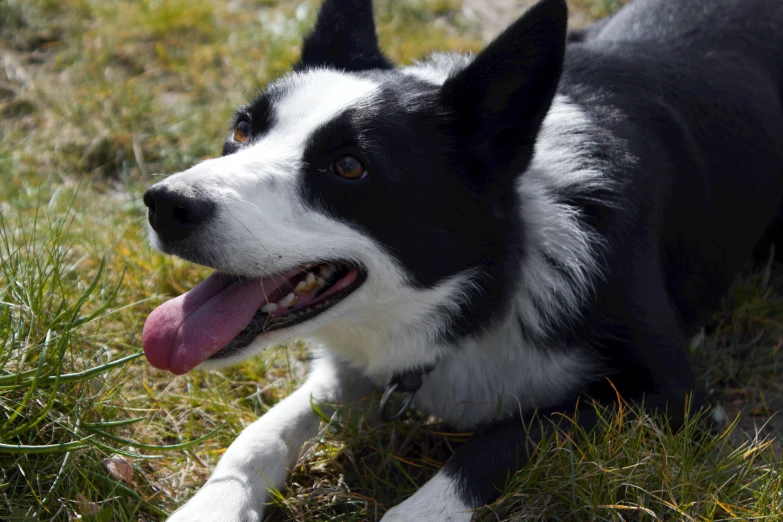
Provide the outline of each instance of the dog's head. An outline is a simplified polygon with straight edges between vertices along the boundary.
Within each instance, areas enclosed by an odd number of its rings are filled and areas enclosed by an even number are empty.
[[[536,135],[553,99],[562,68],[567,14],[564,0],[543,0],[472,60],[452,61],[449,67],[423,66],[395,70],[378,48],[370,0],[325,0],[314,30],[304,41],[301,60],[291,73],[269,85],[254,101],[237,110],[221,158],[208,160],[151,187],[145,195],[153,244],[163,251],[216,269],[216,273],[195,289],[159,307],[147,320],[142,341],[151,364],[179,374],[198,366],[237,361],[289,337],[323,337],[359,365],[412,366],[430,364],[439,354],[422,348],[443,336],[469,335],[488,322],[513,289],[523,248],[515,183],[532,158]]]

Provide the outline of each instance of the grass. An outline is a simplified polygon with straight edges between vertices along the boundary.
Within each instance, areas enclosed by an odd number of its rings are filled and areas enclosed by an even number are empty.
[[[171,0],[6,0],[0,3],[0,174],[0,492],[0,520],[158,521],[195,492],[238,432],[295,388],[307,370],[307,349],[300,342],[279,347],[241,365],[221,371],[176,377],[154,370],[138,357],[143,321],[156,304],[193,286],[205,275],[204,269],[151,252],[146,244],[141,193],[161,176],[218,153],[231,110],[260,86],[285,70],[297,56],[299,39],[313,17],[318,2]],[[777,268],[742,276],[691,352],[702,383],[733,422],[721,437],[695,444],[686,431],[672,434],[648,417],[603,417],[607,429],[591,436],[558,436],[544,443],[534,462],[510,481],[501,500],[480,513],[485,520],[772,520],[783,508],[778,418],[774,415],[783,406],[783,387],[778,382],[783,364],[783,271]],[[342,421],[332,423],[302,457],[286,489],[275,496],[270,520],[372,520],[420,486],[466,438],[415,413],[410,420],[380,427],[350,411]],[[382,45],[395,61],[406,63],[433,49],[479,50],[478,30],[460,17],[459,0],[383,0],[375,3]],[[572,6],[602,17],[619,5],[613,0],[577,0]]]

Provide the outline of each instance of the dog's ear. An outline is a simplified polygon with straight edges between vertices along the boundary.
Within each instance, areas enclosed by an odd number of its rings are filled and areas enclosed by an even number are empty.
[[[457,131],[468,150],[482,158],[492,157],[491,162],[501,166],[525,168],[527,164],[515,165],[517,158],[529,157],[542,122],[552,104],[563,67],[568,14],[565,0],[542,0],[528,11],[484,49],[469,66],[445,82],[441,90],[441,98],[447,107],[456,114]]]
[[[392,65],[379,49],[373,16],[372,0],[324,0],[313,31],[304,39],[300,61],[295,67],[296,71],[311,67],[331,67],[348,71],[359,71],[373,69],[391,69]]]

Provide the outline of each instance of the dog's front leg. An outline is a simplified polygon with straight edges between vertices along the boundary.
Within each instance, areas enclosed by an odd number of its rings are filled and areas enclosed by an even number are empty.
[[[474,510],[498,498],[507,480],[528,462],[528,458],[537,448],[544,435],[560,418],[554,410],[523,422],[518,419],[511,419],[491,425],[458,449],[441,470],[412,496],[386,513],[381,522],[468,522],[473,518]],[[595,428],[597,417],[595,410],[590,407],[581,407],[577,415],[577,422],[586,432]],[[574,415],[573,408],[568,417]]]
[[[246,428],[230,446],[219,462],[206,484],[184,505],[168,518],[169,522],[258,522],[262,519],[265,505],[269,500],[269,488],[283,488],[289,471],[295,464],[305,442],[317,435],[320,422],[311,405],[311,400],[330,403],[344,400],[346,385],[361,387],[365,384],[355,381],[342,366],[328,357],[315,360],[309,377],[300,388],[276,405],[261,418]]]
[[[528,458],[538,447],[547,432],[556,428],[566,430],[572,428],[571,418],[583,432],[592,432],[599,418],[593,405],[585,403],[578,407],[576,399],[523,420],[511,419],[491,425],[458,449],[438,474],[407,500],[386,513],[382,522],[423,521],[470,521],[475,509],[497,499],[513,474],[527,464]],[[694,391],[694,379],[683,346],[673,309],[645,304],[667,302],[664,283],[654,281],[663,281],[656,266],[639,269],[644,278],[637,286],[645,291],[633,295],[636,300],[628,308],[634,310],[645,320],[630,324],[631,344],[619,340],[618,353],[632,353],[636,359],[643,361],[643,371],[622,376],[626,382],[650,382],[656,390],[646,389],[630,391],[619,390],[624,399],[632,404],[643,405],[646,412],[666,413],[666,419],[673,428],[681,427],[686,417],[686,408],[694,412],[704,406],[703,398]],[[603,395],[611,399],[617,390],[607,382],[599,385],[606,387]],[[659,259],[657,255],[649,255],[650,260]]]
[[[517,471],[527,464],[530,455],[537,450],[546,434],[555,429],[571,431],[576,423],[581,432],[589,433],[594,430],[598,422],[598,414],[594,405],[586,403],[576,408],[570,407],[553,408],[525,419],[510,419],[490,425],[458,449],[439,472],[410,498],[387,512],[381,522],[419,521],[424,522],[467,522],[471,520],[476,509],[496,500],[502,493],[507,480]],[[651,393],[631,398],[630,403],[644,404],[646,411],[666,412],[668,421],[674,428],[683,424],[686,415],[685,406],[694,411],[703,406],[699,400],[687,405],[685,393],[674,393],[664,395]]]

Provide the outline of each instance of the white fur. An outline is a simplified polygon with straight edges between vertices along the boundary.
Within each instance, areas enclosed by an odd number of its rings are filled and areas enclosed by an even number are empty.
[[[400,69],[402,73],[406,74],[436,85],[441,85],[449,78],[453,76],[468,65],[472,61],[474,57],[471,55],[459,53],[433,53],[425,60],[415,62],[411,65]]]
[[[297,174],[302,170],[302,155],[307,138],[320,126],[350,107],[370,104],[377,85],[366,79],[326,70],[318,70],[293,76],[272,86],[272,92],[279,92],[282,99],[275,104],[275,124],[258,142],[234,154],[204,162],[167,180],[170,185],[197,186],[219,202],[218,217],[202,236],[200,251],[225,272],[248,277],[259,277],[280,272],[321,259],[353,261],[367,268],[367,281],[347,299],[309,321],[284,330],[273,331],[259,338],[237,355],[217,361],[207,361],[200,366],[209,368],[231,364],[290,338],[308,336],[321,340],[351,362],[364,368],[371,374],[407,365],[433,363],[441,353],[428,348],[447,325],[447,320],[435,308],[451,302],[455,310],[459,303],[459,294],[469,286],[469,274],[458,275],[429,290],[419,291],[413,289],[404,270],[369,236],[310,207],[300,199]],[[386,350],[393,343],[396,350]]]
[[[592,283],[600,274],[600,239],[582,224],[576,211],[564,202],[568,197],[609,185],[598,165],[586,159],[586,151],[592,145],[586,138],[592,125],[586,114],[565,96],[557,96],[542,126],[531,166],[520,178],[518,188],[522,204],[521,212],[526,234],[527,256],[521,260],[521,280],[511,312],[496,328],[477,339],[466,339],[457,346],[428,348],[444,353],[416,396],[416,405],[428,413],[450,421],[461,429],[468,429],[480,423],[557,404],[598,371],[579,348],[532,346],[519,329],[519,319],[523,321],[530,334],[545,335],[572,314],[592,289]],[[470,58],[460,54],[435,54],[432,59],[403,69],[407,73],[436,84],[441,84],[469,63]],[[558,262],[559,270],[551,265],[551,260]],[[574,135],[582,137],[575,143]]]
[[[294,75],[273,85],[271,91],[283,93],[276,105],[274,126],[257,143],[232,155],[202,163],[167,180],[171,184],[196,185],[220,202],[219,216],[202,241],[202,251],[226,272],[251,277],[270,275],[320,259],[337,259],[357,262],[367,268],[368,278],[364,285],[345,300],[305,323],[265,334],[235,356],[201,364],[206,369],[233,363],[293,337],[312,337],[383,383],[395,370],[433,364],[454,351],[454,347],[435,344],[435,340],[448,326],[449,315],[442,313],[444,305],[455,311],[473,282],[471,273],[458,274],[428,290],[414,289],[397,261],[369,236],[308,206],[300,197],[296,173],[301,171],[302,152],[307,139],[318,127],[350,107],[370,104],[378,86],[366,78],[325,70]],[[584,162],[581,150],[568,136],[590,124],[585,115],[564,97],[558,97],[545,121],[530,170],[521,177],[519,189],[529,251],[521,266],[522,279],[515,308],[501,329],[513,328],[520,316],[533,333],[542,334],[572,312],[590,289],[596,265],[595,238],[582,227],[574,210],[562,203],[562,198],[587,185],[603,183],[600,172]],[[517,389],[555,389],[568,370],[579,366],[579,355],[539,356],[536,350],[523,350],[518,339],[499,344],[489,335],[490,341],[468,339],[466,344],[480,347],[467,353],[487,351],[481,345],[498,346],[498,352],[512,352],[538,364],[528,365],[532,375],[552,385],[523,387],[524,381],[479,394],[483,401],[489,393],[517,393]],[[446,54],[403,70],[441,82],[470,62],[464,55]],[[571,275],[566,277],[545,260],[545,254]]]
[[[321,125],[348,108],[371,104],[378,87],[373,81],[353,75],[321,70],[292,76],[271,87],[282,97],[277,103],[275,124],[257,143],[226,157],[207,161],[169,179],[169,183],[197,186],[219,199],[218,218],[203,238],[204,252],[225,271],[249,277],[262,277],[321,259],[349,260],[367,267],[367,282],[337,305],[310,320],[288,329],[273,331],[254,341],[243,353],[220,363],[231,363],[292,337],[310,337],[324,344],[334,354],[383,387],[395,370],[430,364],[436,366],[416,395],[417,405],[426,412],[448,420],[461,428],[555,404],[596,371],[578,347],[534,347],[520,329],[520,318],[532,334],[545,334],[575,311],[599,276],[600,243],[581,223],[575,210],[563,202],[586,188],[606,185],[599,166],[588,164],[583,152],[589,143],[575,143],[572,136],[590,126],[588,116],[566,98],[558,97],[544,123],[530,169],[522,175],[518,186],[528,254],[520,261],[521,279],[514,304],[491,331],[451,346],[436,341],[449,323],[449,312],[455,310],[474,281],[473,273],[458,274],[429,289],[416,289],[395,259],[365,233],[314,209],[301,200],[296,173],[302,171],[302,154],[307,138]],[[320,363],[305,385],[244,431],[225,454],[208,484],[171,520],[241,520],[241,515],[260,518],[268,484],[280,488],[303,443],[317,433],[318,421],[309,407],[311,394],[328,401],[340,394],[333,364]],[[440,472],[411,498],[389,512],[383,520],[471,520],[470,509],[460,503],[455,484]],[[403,69],[405,73],[438,85],[470,62],[470,58],[441,54],[432,60]],[[560,271],[546,260],[556,260]]]
[[[520,177],[519,188],[528,255],[522,262],[522,277],[516,307],[526,326],[536,334],[551,333],[551,329],[560,326],[565,318],[571,316],[591,290],[594,279],[600,276],[600,238],[585,227],[579,218],[578,210],[564,203],[566,199],[597,188],[612,188],[595,161],[586,159],[586,152],[591,145],[588,130],[594,128],[585,113],[565,96],[557,96],[541,128],[530,168]],[[562,272],[547,261],[546,257],[557,262]]]
[[[479,339],[469,339],[450,349],[447,356],[441,358],[430,374],[424,377],[422,386],[415,398],[415,405],[429,414],[448,421],[459,429],[469,430],[480,424],[530,412],[537,407],[542,408],[556,406],[595,372],[586,356],[577,348],[552,350],[527,344],[522,338],[514,321],[509,320]]]
[[[567,96],[557,95],[540,129],[533,159],[529,168],[520,178],[518,189],[522,203],[521,209],[529,254],[522,262],[522,283],[517,294],[516,312],[536,335],[551,333],[551,328],[561,325],[564,317],[568,317],[592,289],[592,281],[599,276],[600,239],[584,227],[575,208],[564,203],[567,198],[597,188],[608,187],[609,182],[594,159],[588,159],[587,154],[593,144],[589,141],[590,131],[594,126],[582,109],[570,101]],[[435,53],[426,60],[401,69],[402,72],[440,86],[469,64],[473,56],[456,53]],[[555,261],[569,276],[560,273],[545,258]]]
[[[412,496],[387,512],[380,522],[469,522],[473,516],[473,508],[465,505],[458,492],[458,486],[454,479],[446,476],[441,470]]]
[[[305,443],[317,435],[319,428],[319,419],[312,409],[311,401],[326,403],[344,402],[349,400],[348,392],[360,398],[371,392],[368,382],[350,371],[326,353],[315,360],[311,374],[305,383],[292,394],[277,404],[257,421],[245,428],[224,454],[207,482],[194,497],[168,518],[168,522],[261,522],[270,490],[283,488],[289,471],[296,463]]]

